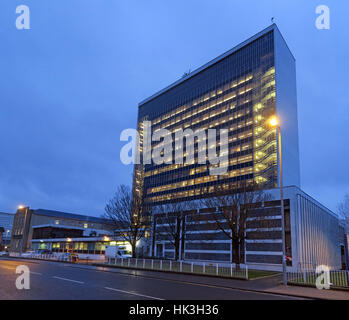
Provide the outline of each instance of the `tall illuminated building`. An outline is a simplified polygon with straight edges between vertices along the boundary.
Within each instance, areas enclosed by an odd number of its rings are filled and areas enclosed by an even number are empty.
[[[181,259],[216,262],[233,262],[236,255],[231,239],[221,230],[217,229],[217,223],[210,213],[211,208],[205,208],[200,201],[185,201],[209,197],[222,193],[234,193],[247,184],[258,184],[272,200],[258,203],[246,219],[245,239],[240,252],[240,260],[252,268],[271,270],[281,270],[282,258],[282,221],[278,171],[279,161],[277,156],[279,149],[276,130],[268,126],[269,120],[276,116],[280,124],[282,136],[282,166],[283,172],[285,225],[284,229],[287,267],[296,270],[323,264],[337,270],[341,265],[340,249],[343,245],[343,237],[339,227],[339,221],[336,215],[300,189],[296,77],[295,59],[277,27],[275,23],[264,30],[150,97],[139,104],[138,119],[141,164],[135,165],[134,191],[144,196],[145,210],[152,208],[152,231],[150,255],[174,260],[176,251],[167,227],[170,223],[179,227],[183,236],[180,245]],[[200,164],[196,155],[194,164],[165,163],[160,165],[153,162],[144,165],[149,144],[149,135],[145,132],[144,120],[152,122],[152,133],[159,129],[168,129],[172,133],[182,129],[228,129],[228,171],[223,175],[210,175],[210,163]],[[172,202],[195,203],[194,212],[186,215],[183,222],[163,220],[164,214],[157,213],[158,205]],[[158,148],[159,141],[151,141],[152,152]],[[202,149],[197,142],[194,149],[198,152]],[[217,148],[209,142],[206,148]],[[175,159],[175,151],[170,158]]]
[[[194,71],[143,101],[139,104],[138,119],[138,128],[140,132],[141,152],[143,147],[142,124],[145,119],[152,122],[152,133],[158,129],[167,129],[173,132],[179,129],[229,129],[229,165],[226,175],[210,175],[209,168],[210,164],[174,164],[165,164],[157,165],[153,163],[135,167],[134,187],[144,194],[146,204],[151,206],[167,202],[195,199],[212,195],[218,190],[227,191],[237,190],[241,182],[257,183],[267,189],[278,187],[278,167],[276,130],[268,128],[267,119],[276,114],[282,126],[282,147],[284,178],[284,185],[300,186],[297,106],[295,60],[275,23],[269,27]],[[160,143],[152,141],[152,147]]]

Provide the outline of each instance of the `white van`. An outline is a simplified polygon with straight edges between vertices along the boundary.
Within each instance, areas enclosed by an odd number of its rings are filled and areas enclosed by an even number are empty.
[[[130,251],[127,251],[125,246],[115,246],[107,245],[105,248],[105,257],[108,258],[132,258],[132,255]]]

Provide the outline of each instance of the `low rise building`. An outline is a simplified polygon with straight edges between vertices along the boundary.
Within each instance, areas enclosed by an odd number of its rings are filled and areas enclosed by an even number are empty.
[[[96,239],[107,237],[113,235],[115,226],[112,221],[102,218],[56,211],[52,210],[36,209],[31,209],[28,207],[19,208],[14,217],[14,221],[12,230],[11,247],[11,251],[12,255],[20,254],[29,250],[48,249],[61,249],[65,251],[71,248],[73,241],[70,239],[84,239],[84,243],[91,242],[91,239]],[[96,251],[102,251],[96,244]],[[84,250],[86,245],[84,244],[81,250]],[[83,241],[74,241],[74,245],[79,242]],[[98,243],[97,240],[93,240]]]
[[[1,250],[8,247],[10,243],[11,238],[11,234],[14,217],[14,214],[8,213],[0,212],[0,248]]]

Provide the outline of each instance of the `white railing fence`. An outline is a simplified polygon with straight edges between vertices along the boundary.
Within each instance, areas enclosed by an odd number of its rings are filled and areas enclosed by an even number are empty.
[[[234,264],[224,264],[204,262],[173,261],[171,260],[147,259],[128,258],[107,258],[106,264],[122,267],[127,267],[148,270],[160,271],[175,272],[208,275],[213,275],[223,277],[233,278],[248,279],[248,267],[245,265],[241,266],[237,270]],[[45,260],[66,261],[71,262],[71,257],[63,254],[34,254],[36,253],[26,256],[21,256],[24,258],[31,258]]]
[[[62,261],[71,261],[71,259],[70,257],[63,254],[59,255],[60,254],[37,254],[36,253],[26,256],[22,256],[22,258],[28,258],[44,260]]]
[[[287,279],[288,283],[292,284],[298,284],[302,285],[302,284],[315,286],[317,278],[322,274],[315,273],[315,270],[301,270],[296,272],[287,272]],[[332,270],[329,272],[330,278],[330,286],[332,287],[345,288],[349,288],[349,271],[345,270],[340,270],[336,271]]]
[[[235,265],[231,264],[231,265],[215,263],[201,262],[176,261],[168,260],[151,259],[121,258],[108,258],[106,262],[108,265],[112,265],[122,267],[130,267],[140,269],[154,270],[158,271],[177,272],[199,274],[208,275],[212,275],[224,277],[237,278],[248,279],[248,266],[241,266],[237,271]]]

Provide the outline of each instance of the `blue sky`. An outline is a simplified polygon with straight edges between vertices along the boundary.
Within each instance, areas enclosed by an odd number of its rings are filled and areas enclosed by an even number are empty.
[[[217,0],[138,1],[122,0],[1,0],[0,7],[0,195],[0,211],[14,212],[20,203],[36,208],[46,208],[92,215],[102,215],[106,203],[120,183],[131,184],[132,167],[121,164],[119,154],[122,144],[119,139],[122,129],[136,127],[137,103],[181,77],[184,72],[198,67],[268,26],[273,16],[297,60],[297,76],[301,175],[302,189],[333,210],[349,191],[348,148],[349,127],[348,92],[349,3],[345,1],[325,0]],[[322,3],[331,9],[331,30],[319,30],[315,28],[315,8]],[[16,30],[16,5],[27,4],[30,8],[31,30]]]

